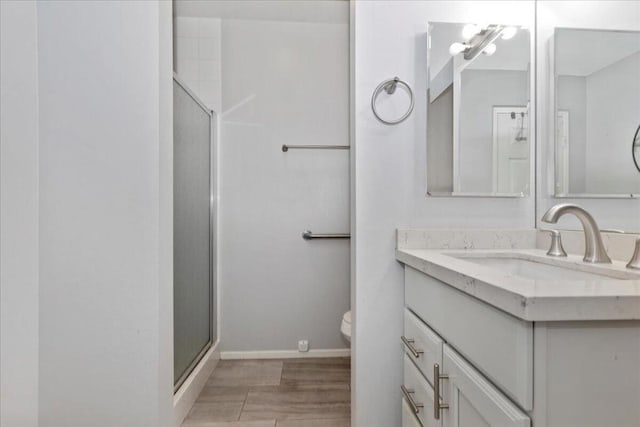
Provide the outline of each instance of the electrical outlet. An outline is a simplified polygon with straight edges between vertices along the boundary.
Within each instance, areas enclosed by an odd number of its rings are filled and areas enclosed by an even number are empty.
[[[301,352],[308,352],[309,350],[309,341],[307,340],[302,340],[298,341],[298,351]]]

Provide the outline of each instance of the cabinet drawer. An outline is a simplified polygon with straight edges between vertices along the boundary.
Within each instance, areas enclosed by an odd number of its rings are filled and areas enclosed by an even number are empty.
[[[410,397],[413,401],[418,406],[416,415],[423,427],[440,427],[440,421],[434,419],[433,406],[433,399],[434,395],[432,386],[426,380],[410,359],[405,353],[404,362],[404,374],[403,385],[409,391]],[[411,413],[414,413],[410,406],[409,404]]]
[[[443,424],[448,427],[476,427],[480,426],[499,427],[530,427],[530,418],[518,408],[485,378],[446,344],[443,349],[443,363],[442,373],[446,378],[442,379],[443,385],[442,403],[449,408],[441,409]]]
[[[406,353],[415,364],[429,382],[433,385],[433,365],[436,364],[442,365],[442,350],[443,340],[417,317],[417,316],[407,309],[404,310],[404,336],[403,344]]]
[[[526,410],[532,410],[533,378],[533,324],[518,319],[440,281],[416,270],[405,266],[405,305],[427,323],[429,327],[459,352],[506,394]]]
[[[404,397],[402,400],[402,427],[423,427],[415,416],[410,406]]]

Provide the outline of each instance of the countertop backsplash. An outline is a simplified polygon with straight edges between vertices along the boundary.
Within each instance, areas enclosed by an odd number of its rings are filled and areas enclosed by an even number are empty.
[[[491,229],[397,229],[396,249],[403,249],[547,249],[550,244],[550,233],[537,229],[515,229],[511,230]],[[602,232],[602,236],[607,252],[612,259],[622,261],[628,261],[633,254],[636,240],[640,234]],[[584,232],[576,230],[561,230],[563,245],[567,253],[579,255],[584,253]]]
[[[530,249],[536,247],[536,229],[512,230],[490,229],[425,229],[421,230],[413,229],[397,229],[397,249]]]

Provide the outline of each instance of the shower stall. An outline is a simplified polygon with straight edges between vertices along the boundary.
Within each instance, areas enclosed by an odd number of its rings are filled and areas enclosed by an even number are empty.
[[[182,82],[174,75],[173,89],[174,93],[174,197],[174,385],[174,391],[179,388],[217,339],[216,302],[216,229],[216,201],[215,156],[216,114],[211,110]]]

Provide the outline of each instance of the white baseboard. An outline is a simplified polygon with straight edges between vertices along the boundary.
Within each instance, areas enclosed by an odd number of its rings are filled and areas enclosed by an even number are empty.
[[[351,355],[351,351],[350,347],[345,349],[321,349],[311,350],[307,352],[300,352],[296,350],[270,351],[224,351],[220,353],[220,358],[223,360],[259,359],[277,359],[300,358],[320,358],[343,357],[348,357]]]
[[[174,395],[174,427],[180,427],[184,419],[192,407],[200,393],[204,387],[207,380],[220,360],[220,352],[216,350],[219,342],[216,342],[208,352],[204,356],[189,376]]]

